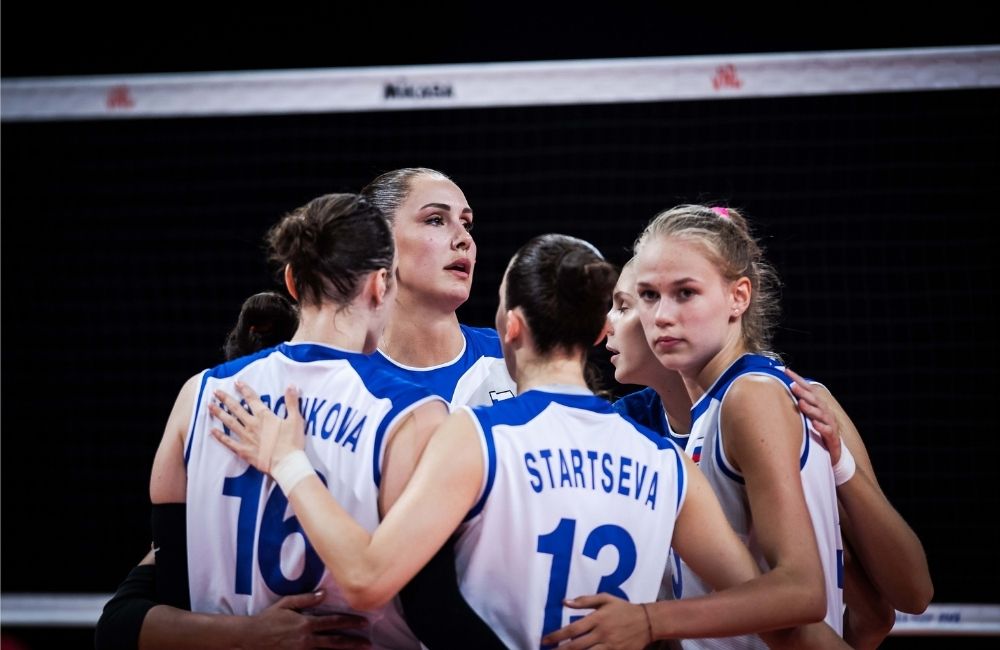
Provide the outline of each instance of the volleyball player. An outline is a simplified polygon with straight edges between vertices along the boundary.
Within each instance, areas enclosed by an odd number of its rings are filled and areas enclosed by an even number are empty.
[[[699,466],[722,505],[727,518],[765,572],[762,578],[778,585],[819,584],[825,592],[825,626],[810,626],[811,630],[842,632],[842,593],[838,578],[842,550],[833,473],[828,452],[814,439],[788,385],[792,382],[774,359],[759,353],[769,348],[769,335],[778,305],[773,290],[777,280],[741,215],[733,209],[720,214],[702,206],[678,206],[655,217],[636,243],[636,303],[648,344],[664,368],[678,372],[694,401],[688,449],[701,448]],[[683,599],[712,591],[680,548]],[[720,639],[687,639],[684,647],[731,648],[765,646],[759,637]],[[568,636],[595,629],[604,635],[615,622],[594,614],[567,627],[561,634]],[[594,606],[594,598],[582,598],[577,605]],[[761,601],[761,607],[779,606],[775,601]]]
[[[476,260],[476,246],[471,234],[473,213],[461,189],[441,172],[425,168],[404,168],[382,174],[364,187],[363,194],[389,218],[398,247],[397,287],[398,319],[391,316],[374,360],[390,372],[418,383],[455,404],[486,404],[512,396],[515,387],[505,368],[495,330],[460,325],[454,310],[468,299]],[[448,647],[461,640],[485,648],[497,646],[498,640],[471,613],[452,585],[456,584],[453,550],[450,542],[406,588],[401,596],[416,633],[431,648]],[[172,602],[184,604],[177,593],[183,589],[159,585],[160,594],[167,593]]]
[[[844,638],[855,648],[875,648],[892,628],[896,609],[917,614],[925,611],[933,592],[925,555],[919,539],[881,492],[864,444],[851,419],[824,386],[806,381],[786,369],[796,381],[792,387],[802,411],[821,434],[835,466],[840,462],[841,438],[857,462],[858,471],[838,486],[842,533],[853,552],[845,561],[844,598],[847,605],[844,622]],[[609,320],[608,346],[617,381],[650,387],[626,396],[613,405],[616,409],[686,447],[690,422],[690,400],[678,374],[661,366],[647,343],[638,318],[634,258],[624,266],[615,289]],[[689,455],[700,456],[701,449],[687,448]],[[866,522],[863,527],[849,525],[852,520]]]
[[[212,411],[233,434],[212,430],[217,439],[259,469],[274,474],[315,547],[351,603],[360,608],[375,606],[391,598],[459,525],[459,575],[465,597],[510,647],[534,647],[568,620],[563,600],[569,594],[599,590],[639,602],[655,599],[670,542],[717,588],[740,586],[693,600],[628,605],[616,614],[633,624],[630,643],[644,645],[655,637],[684,637],[777,628],[818,620],[824,614],[822,584],[820,579],[795,581],[775,591],[773,578],[751,580],[757,570],[746,548],[733,533],[703,476],[675,444],[621,417],[587,390],[583,373],[586,350],[600,339],[615,272],[589,244],[557,234],[533,238],[512,259],[501,287],[497,323],[507,367],[517,380],[518,396],[489,408],[460,409],[432,436],[409,485],[374,534],[361,527],[323,487],[301,447],[306,443],[302,413],[292,406],[285,421],[267,410],[250,386],[236,386],[248,403],[247,409],[224,391],[215,393],[227,408]],[[296,390],[284,393],[289,406],[297,402]]]
[[[478,249],[472,236],[473,212],[461,188],[441,172],[426,168],[402,168],[382,174],[364,188],[361,193],[382,210],[391,223],[398,250],[398,309],[388,323],[376,351],[376,360],[389,370],[425,387],[455,405],[490,404],[513,396],[514,386],[503,363],[497,334],[493,329],[470,327],[459,323],[456,311],[469,298]]]
[[[284,500],[259,473],[235,471],[218,454],[225,451],[213,443],[208,445],[201,427],[208,418],[204,402],[212,386],[232,387],[234,381],[248,376],[265,385],[295,379],[312,397],[308,407],[316,440],[314,453],[331,486],[361,519],[373,525],[399,492],[423,446],[422,440],[446,412],[446,403],[425,390],[382,371],[364,354],[373,350],[394,303],[393,245],[389,227],[378,209],[352,195],[330,195],[316,200],[285,218],[269,235],[273,259],[284,265],[286,284],[300,305],[300,324],[293,341],[208,371],[189,380],[177,401],[154,465],[151,489],[153,503],[187,501],[190,590],[193,608],[253,613],[283,594],[312,589],[319,583],[327,593],[325,606],[344,612],[344,603],[293,518],[284,519]],[[418,647],[394,603],[367,613],[367,637],[377,647]],[[273,409],[285,409],[282,397],[274,391]]]
[[[364,626],[365,618],[342,614],[308,615],[298,612],[320,605],[325,595],[322,590],[284,597],[254,617],[213,615],[190,612],[186,582],[182,580],[173,594],[158,595],[155,577],[155,555],[151,550],[129,574],[103,609],[95,629],[96,650],[171,649],[179,647],[268,649],[329,647],[350,648],[368,647],[367,643],[361,638],[334,636],[337,631],[350,630]],[[298,317],[296,308],[278,292],[266,291],[249,296],[243,303],[234,326],[226,335],[223,351],[227,362],[291,339],[297,327]],[[180,570],[186,574],[186,551],[181,547]],[[164,604],[165,600],[184,605],[183,609]],[[178,507],[175,518],[183,519],[185,512]]]

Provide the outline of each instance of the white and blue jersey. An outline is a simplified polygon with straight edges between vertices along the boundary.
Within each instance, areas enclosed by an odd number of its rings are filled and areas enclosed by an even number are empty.
[[[621,397],[612,404],[613,409],[659,434],[670,439],[681,448],[686,448],[689,435],[676,433],[670,425],[665,408],[659,395],[653,388],[646,388]]]
[[[456,552],[460,588],[467,602],[510,648],[538,648],[541,638],[586,613],[564,608],[562,599],[602,592],[640,603],[656,599],[672,536],[674,524],[683,502],[687,478],[680,449],[668,440],[616,413],[608,402],[579,387],[540,387],[488,408],[468,409],[480,434],[485,471],[483,485],[476,503],[459,530]]]
[[[383,372],[368,356],[313,343],[287,343],[204,371],[185,446],[187,474],[187,538],[190,596],[193,611],[248,615],[258,613],[284,596],[325,588],[328,594],[322,611],[352,612],[320,558],[306,538],[283,493],[272,480],[230,452],[210,435],[211,428],[223,428],[220,421],[212,417],[207,408],[217,388],[235,395],[234,383],[238,378],[255,388],[264,403],[281,417],[287,413],[283,391],[291,382],[300,389],[300,410],[305,420],[306,454],[336,500],[361,526],[372,533],[379,523],[378,496],[386,434],[416,407],[438,398],[422,388]],[[421,646],[403,620],[397,600],[376,610],[362,613],[370,622],[366,631],[375,648],[417,648]]]
[[[439,366],[423,368],[406,366],[395,361],[378,349],[372,356],[373,361],[391,373],[427,388],[431,393],[441,396],[453,406],[474,406],[489,405],[514,396],[517,388],[506,368],[497,331],[490,328],[476,328],[460,325],[464,340],[463,349],[455,359]]]
[[[648,387],[624,396],[613,403],[612,407],[618,412],[670,440],[682,449],[686,449],[690,434],[680,434],[674,431],[670,425],[666,410],[658,393],[652,388]],[[658,600],[671,599],[674,593],[679,590],[677,586],[680,577],[679,558],[671,549],[663,578]],[[699,457],[696,455],[692,458],[697,462]]]
[[[790,387],[792,382],[777,361],[761,355],[747,354],[735,361],[692,407],[692,429],[688,446],[689,455],[697,448],[701,449],[700,467],[716,495],[728,520],[738,536],[748,547],[763,573],[770,569],[757,541],[743,476],[726,457],[721,419],[722,404],[729,389],[736,380],[747,375],[761,375],[771,377],[780,382],[794,402]],[[827,613],[824,621],[841,636],[843,627],[842,545],[836,492],[829,454],[818,435],[803,415],[800,454],[800,472],[805,498],[817,541],[826,587]],[[683,648],[767,648],[757,635],[720,639],[692,639],[683,641]],[[681,580],[674,579],[674,597],[694,597],[708,593],[712,590],[681,560]]]

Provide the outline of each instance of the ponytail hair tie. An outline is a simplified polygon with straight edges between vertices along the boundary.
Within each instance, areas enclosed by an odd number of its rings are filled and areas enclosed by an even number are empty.
[[[729,209],[725,207],[711,207],[710,209],[719,216],[724,219],[730,219],[729,213]]]

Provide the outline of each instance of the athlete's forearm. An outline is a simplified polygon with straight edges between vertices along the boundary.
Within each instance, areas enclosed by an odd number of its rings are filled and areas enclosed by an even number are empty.
[[[761,633],[761,637],[771,650],[800,650],[804,648],[815,650],[849,650],[850,646],[828,625],[824,621],[798,627]]]
[[[807,580],[800,580],[790,572],[779,567],[746,583],[701,597],[664,601],[647,604],[650,614],[654,639],[732,636],[808,624],[822,620],[825,614],[825,596],[822,582],[815,586]]]
[[[304,479],[297,484],[288,496],[289,502],[310,541],[349,603],[355,609],[371,609],[387,602],[406,581],[395,584],[395,591],[389,591],[391,587],[381,588],[380,581],[386,576],[389,565],[389,558],[380,555],[372,546],[373,537],[351,517],[333,497],[315,474]]]
[[[915,614],[922,613],[930,602],[933,590],[925,553],[918,537],[885,497],[868,474],[859,467],[854,476],[838,488],[838,498],[846,516],[842,518],[842,527],[846,538],[854,549],[858,560],[881,595],[896,609]]]
[[[448,523],[442,526],[435,518],[436,509],[418,510],[410,507],[411,516],[406,516],[407,504],[416,501],[408,489],[372,535],[370,534],[336,501],[316,475],[311,475],[296,485],[289,496],[289,501],[310,541],[338,584],[351,607],[361,610],[368,610],[382,605],[391,599],[439,549],[456,525]],[[445,495],[436,495],[431,502],[438,502]]]
[[[881,595],[872,584],[864,570],[860,567],[849,549],[845,549],[844,578],[844,595],[845,609],[843,625],[845,642],[857,650],[876,649],[892,629],[895,619],[895,610]]]
[[[934,592],[924,550],[916,534],[890,503],[881,490],[865,445],[857,428],[844,409],[825,388],[823,393],[835,415],[843,444],[849,449],[857,464],[855,475],[837,488],[838,500],[842,511],[841,526],[844,539],[855,550],[855,556],[879,593],[896,609],[911,613],[920,613],[925,610]]]
[[[198,614],[161,604],[158,596],[154,567],[150,563],[152,559],[151,553],[143,563],[133,569],[104,609],[95,630],[95,647],[99,650],[167,650],[180,647],[218,648],[223,649],[239,647],[241,638],[238,617],[212,616]]]
[[[171,650],[185,647],[224,650],[243,647],[244,636],[248,621],[247,617],[195,613],[163,605],[159,605],[149,610],[141,629],[138,650]]]

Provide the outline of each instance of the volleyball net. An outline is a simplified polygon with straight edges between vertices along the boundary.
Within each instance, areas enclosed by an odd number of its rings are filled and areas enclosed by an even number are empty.
[[[34,368],[70,368],[96,387],[76,408],[115,409],[123,421],[53,445],[43,440],[5,440],[4,476],[16,476],[10,457],[46,457],[88,508],[66,508],[57,522],[5,502],[6,515],[28,518],[31,537],[7,530],[0,620],[3,626],[93,626],[109,593],[81,593],[117,583],[125,560],[147,546],[145,482],[156,438],[136,439],[135,430],[163,430],[156,418],[175,395],[178,373],[206,366],[242,299],[261,287],[235,268],[258,268],[258,236],[275,216],[322,192],[358,189],[378,171],[414,164],[441,168],[454,176],[477,209],[477,289],[462,313],[474,325],[491,323],[498,280],[511,253],[531,235],[567,227],[622,261],[642,222],[677,199],[733,200],[746,205],[780,251],[788,321],[779,336],[783,351],[817,369],[861,427],[884,489],[922,538],[932,563],[945,556],[966,558],[933,575],[957,604],[935,603],[920,617],[899,613],[893,635],[1000,635],[1000,605],[989,604],[990,585],[981,575],[1000,539],[987,450],[996,449],[980,413],[997,353],[979,343],[995,337],[978,309],[995,269],[985,229],[997,216],[991,207],[955,215],[952,205],[995,195],[1000,97],[1000,46],[253,72],[5,79],[0,84],[0,117],[4,124],[4,218],[37,208],[39,197],[71,197],[43,212],[60,218],[61,245],[31,239],[4,253],[4,276],[21,260],[52,259],[52,281],[36,274],[4,287],[5,304],[57,291],[86,296],[46,308],[46,319],[4,320],[4,371],[29,378]],[[31,556],[61,529],[99,531],[88,512],[114,511],[122,539],[78,534],[79,556],[101,558],[67,576],[20,570],[9,558]],[[121,390],[122,372],[146,364],[164,391],[101,405]],[[39,410],[50,407],[34,396],[40,380],[4,383],[5,400]],[[62,327],[94,334],[85,350],[73,348]],[[78,421],[53,412],[53,431],[75,431]],[[48,340],[44,349],[13,349],[7,340]],[[947,414],[926,408],[943,393],[951,396]],[[191,329],[176,332],[163,324],[183,313]],[[221,250],[233,228],[246,251]],[[113,280],[132,305],[100,290]],[[943,430],[958,447],[940,455]],[[127,278],[106,262],[124,257]],[[54,489],[42,496],[57,504],[67,495]],[[157,349],[135,331],[157,336]],[[195,296],[210,281],[208,296]]]

